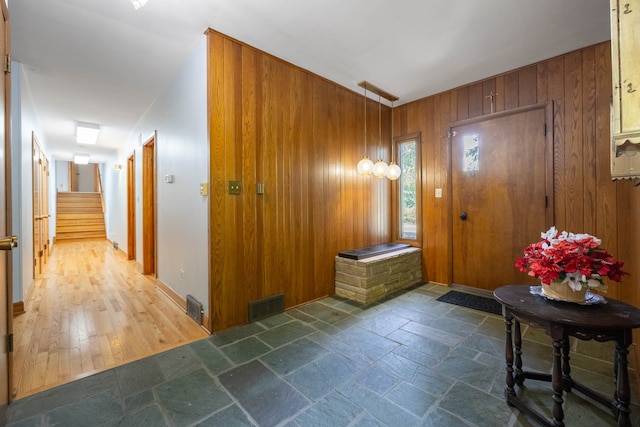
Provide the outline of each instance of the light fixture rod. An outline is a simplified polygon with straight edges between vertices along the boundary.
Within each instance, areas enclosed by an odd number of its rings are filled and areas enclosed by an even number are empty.
[[[391,102],[398,100],[399,98],[366,81],[362,81],[357,85],[364,88],[382,97],[383,97]]]
[[[364,140],[365,154],[366,156],[367,140],[367,89],[365,86],[364,97]]]
[[[393,108],[393,101],[391,101],[391,128],[390,133],[391,149],[391,153],[390,162],[393,162],[394,158],[394,154],[395,150],[394,151],[395,146],[393,134],[394,133],[394,129]]]
[[[379,106],[378,110],[379,132],[379,146],[380,152],[382,149],[382,139],[381,120],[381,96],[382,95],[378,94],[378,100]],[[381,158],[381,153],[380,156]]]

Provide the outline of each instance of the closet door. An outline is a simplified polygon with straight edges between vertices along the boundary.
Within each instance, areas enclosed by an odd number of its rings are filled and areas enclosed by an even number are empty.
[[[48,242],[48,223],[49,219],[48,206],[48,171],[47,173],[48,161],[44,153],[41,149],[35,134],[32,134],[33,166],[32,165],[33,183],[33,244],[34,266],[34,280],[40,276],[47,261]]]
[[[11,265],[11,248],[15,246],[7,243],[14,240],[9,236],[12,232],[11,223],[11,183],[10,120],[10,73],[5,69],[4,80],[0,85],[0,158],[4,160],[0,161],[0,238],[3,242],[3,250],[0,254],[0,337],[8,343],[12,342],[13,336],[12,320],[13,314],[12,282],[6,266]],[[8,403],[12,400],[13,378],[13,367],[12,349],[3,344],[0,348],[0,414],[5,414]],[[10,53],[9,45],[9,17],[6,2],[2,1],[0,5],[0,57],[3,58]]]

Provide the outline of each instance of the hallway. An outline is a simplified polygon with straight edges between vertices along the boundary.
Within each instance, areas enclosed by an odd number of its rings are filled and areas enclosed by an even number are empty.
[[[14,317],[14,389],[13,398],[17,399],[189,343],[207,336],[207,332],[201,328],[164,294],[157,289],[153,280],[143,275],[137,270],[133,261],[127,261],[124,253],[113,248],[107,240],[56,241],[45,271],[31,286],[25,296],[25,313]]]

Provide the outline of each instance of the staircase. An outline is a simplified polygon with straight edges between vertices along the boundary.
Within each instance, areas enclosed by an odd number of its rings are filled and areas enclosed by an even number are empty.
[[[57,192],[56,240],[99,238],[106,238],[106,233],[104,217],[102,206],[101,194],[88,192]]]

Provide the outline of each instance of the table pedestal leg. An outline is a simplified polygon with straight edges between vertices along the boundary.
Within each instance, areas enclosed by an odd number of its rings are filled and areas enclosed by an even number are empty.
[[[630,401],[630,389],[627,364],[628,344],[625,342],[616,341],[616,358],[617,366],[616,381],[615,404],[618,411],[618,427],[625,426],[623,427],[631,426],[629,405]]]
[[[515,350],[515,380],[518,385],[521,386],[523,385],[525,377],[522,368],[522,353],[521,349],[522,345],[521,330],[521,326],[519,321],[515,320],[514,324],[515,328],[514,332],[515,334],[514,338]]]
[[[564,339],[554,339],[553,344],[553,360],[552,381],[552,385],[554,393],[553,398],[554,402],[553,407],[553,425],[559,427],[564,426],[563,419],[564,419],[563,404],[563,391],[564,389],[563,384],[561,362],[561,351]]]
[[[506,313],[505,314],[506,345],[505,347],[506,373],[506,378],[505,399],[510,406],[514,406],[509,401],[509,396],[516,396],[515,389],[514,390],[515,382],[513,372],[513,361],[514,355],[513,355],[512,332],[512,326],[513,318],[510,314]]]

